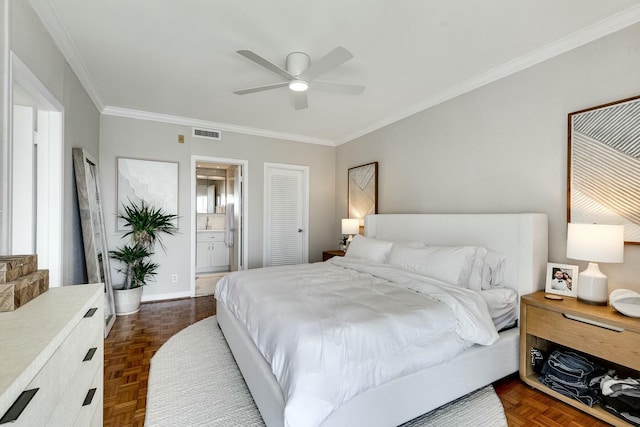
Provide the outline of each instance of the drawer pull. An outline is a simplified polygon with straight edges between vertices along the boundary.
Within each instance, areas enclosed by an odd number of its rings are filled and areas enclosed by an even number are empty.
[[[0,420],[0,424],[3,424],[11,422],[16,421],[30,402],[40,388],[34,388],[36,389],[25,390],[21,394],[3,416]]]
[[[92,401],[97,389],[95,388],[91,388],[93,389],[88,390],[87,394],[82,405],[82,406],[86,406],[91,404]]]
[[[566,318],[599,327],[617,332],[623,332],[624,328],[617,327],[604,323],[588,319],[573,315],[563,313],[563,316]]]
[[[92,360],[93,357],[97,350],[97,349],[95,346],[94,348],[90,348],[84,358],[83,361],[84,362]]]
[[[97,308],[92,308],[87,311],[87,312],[84,316],[84,318],[89,318],[93,316],[97,310]]]

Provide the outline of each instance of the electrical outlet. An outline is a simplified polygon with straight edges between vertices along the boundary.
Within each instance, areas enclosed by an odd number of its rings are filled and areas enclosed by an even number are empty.
[[[177,283],[178,279],[178,275],[176,274],[172,274],[171,277],[171,282],[173,283]]]

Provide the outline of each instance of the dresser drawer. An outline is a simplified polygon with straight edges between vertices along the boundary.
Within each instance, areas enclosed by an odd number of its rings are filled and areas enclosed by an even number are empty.
[[[59,403],[53,411],[46,425],[53,427],[60,426],[71,426],[77,418],[84,414],[85,426],[91,418],[93,412],[89,406],[95,406],[97,401],[101,402],[102,388],[102,369],[104,356],[102,342],[97,347],[90,360],[83,361],[73,375],[69,386],[64,392],[60,398]],[[95,379],[97,375],[100,375],[100,380]],[[89,392],[89,399],[86,398]]]
[[[81,406],[73,425],[78,427],[97,426],[102,426],[103,408],[103,372],[101,368],[100,370],[96,371],[88,386],[85,388],[85,392],[81,400]],[[54,423],[50,426],[54,427]]]
[[[91,348],[96,348],[96,353],[90,362],[94,366],[93,371],[102,365],[103,341],[102,324],[104,317],[101,306],[96,309],[91,317],[83,317],[68,336],[26,388],[26,390],[39,389],[16,422],[15,426],[45,426],[51,419],[51,415],[60,404],[61,397],[70,390],[76,388],[73,379],[78,371],[82,369],[83,360]],[[66,415],[67,420],[72,421],[80,408],[78,404],[74,412]],[[66,422],[57,425],[70,425]]]
[[[215,241],[224,242],[225,234],[225,232],[222,232],[217,231],[213,232],[198,232],[197,235],[197,242],[213,242]]]
[[[640,334],[620,328],[608,328],[606,323],[600,322],[603,326],[599,326],[585,322],[591,321],[583,316],[584,322],[568,318],[562,313],[533,306],[527,306],[526,321],[526,333],[556,343],[640,371]]]
[[[103,401],[103,396],[100,396],[100,400],[96,403],[96,407],[94,411],[93,417],[88,425],[91,427],[103,427],[103,422],[104,412],[102,403]],[[77,427],[82,427],[79,423]],[[99,390],[103,390],[102,388]]]

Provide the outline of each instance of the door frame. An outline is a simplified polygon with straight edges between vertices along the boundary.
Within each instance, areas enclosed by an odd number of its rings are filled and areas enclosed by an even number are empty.
[[[300,165],[264,162],[264,168],[263,175],[264,187],[263,216],[264,220],[263,225],[263,266],[267,266],[267,247],[269,239],[267,234],[269,230],[267,222],[268,220],[266,212],[267,206],[267,199],[270,195],[271,191],[267,177],[267,170],[270,168],[291,170],[298,171],[303,173],[303,193],[302,208],[303,206],[302,221],[303,237],[302,244],[303,250],[302,259],[302,263],[309,263],[309,208],[310,204],[309,200],[309,180],[310,170],[309,166]]]
[[[226,158],[198,155],[191,155],[190,186],[191,190],[190,205],[190,214],[191,222],[190,233],[191,239],[190,288],[191,296],[195,298],[195,279],[196,273],[195,269],[196,261],[196,231],[197,223],[196,200],[196,166],[198,162],[219,163],[240,166],[242,169],[242,182],[243,186],[242,197],[242,215],[241,232],[242,240],[241,247],[242,253],[237,253],[238,259],[242,259],[242,263],[238,265],[238,270],[243,270],[248,268],[248,236],[249,232],[248,219],[249,215],[248,202],[248,160]]]
[[[46,169],[46,177],[38,177],[38,185],[42,191],[42,186],[46,187],[45,194],[38,194],[39,201],[47,203],[47,214],[39,213],[37,219],[38,225],[47,227],[47,237],[36,244],[35,252],[39,249],[46,249],[48,258],[47,264],[40,267],[49,269],[49,285],[53,287],[62,285],[63,254],[63,232],[64,188],[63,184],[64,176],[64,162],[63,158],[64,136],[64,106],[58,100],[40,81],[37,76],[11,51],[9,68],[10,72],[9,113],[9,142],[6,148],[8,163],[8,206],[12,206],[12,202],[14,195],[12,191],[13,183],[12,145],[14,144],[13,121],[14,90],[18,89],[37,105],[31,106],[37,111],[38,131],[37,137],[41,144],[47,145],[46,156],[46,163],[37,170],[41,173]],[[11,247],[13,222],[10,209],[6,209],[7,229],[7,246]],[[38,153],[39,161],[45,160],[40,156],[44,153]]]

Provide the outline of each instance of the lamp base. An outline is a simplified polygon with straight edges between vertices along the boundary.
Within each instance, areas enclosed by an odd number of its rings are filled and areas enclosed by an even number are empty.
[[[608,295],[608,278],[600,271],[597,263],[589,263],[588,268],[579,274],[577,295],[580,302],[595,305],[607,305]]]
[[[345,249],[349,249],[348,248],[350,245],[353,239],[353,235],[350,234],[347,240],[346,241],[346,245]]]
[[[580,303],[597,306],[605,306],[607,305],[607,301],[602,302],[592,301],[580,298],[579,296],[577,299]]]

